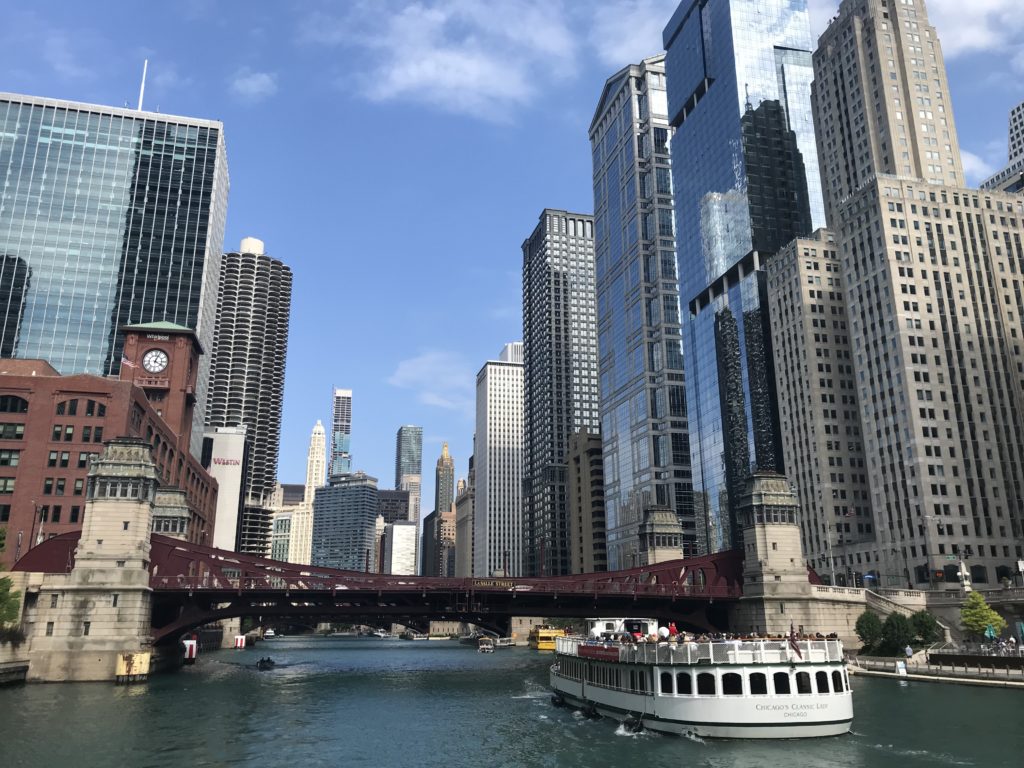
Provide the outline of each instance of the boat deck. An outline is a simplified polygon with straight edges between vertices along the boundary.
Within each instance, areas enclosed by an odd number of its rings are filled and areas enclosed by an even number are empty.
[[[738,640],[703,642],[691,642],[625,643],[590,640],[578,637],[558,637],[555,650],[557,654],[605,661],[625,663],[668,665],[762,664],[841,663],[845,660],[840,640]]]

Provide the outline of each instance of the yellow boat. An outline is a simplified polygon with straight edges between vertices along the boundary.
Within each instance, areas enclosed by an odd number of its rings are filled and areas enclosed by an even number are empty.
[[[528,637],[528,641],[530,649],[545,651],[555,651],[556,638],[566,636],[565,630],[547,625],[538,625],[531,630]]]

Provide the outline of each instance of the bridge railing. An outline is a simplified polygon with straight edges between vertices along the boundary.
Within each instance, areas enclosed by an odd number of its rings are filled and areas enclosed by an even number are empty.
[[[413,589],[424,589],[432,591],[510,593],[630,595],[654,597],[733,598],[740,595],[741,587],[727,585],[703,586],[684,583],[647,583],[600,580],[591,581],[548,579],[482,579],[376,576],[328,577],[318,574],[299,576],[270,574],[231,576],[207,573],[199,576],[153,576],[150,583],[153,589],[203,591],[318,591],[335,593],[350,590],[364,590],[407,592]]]

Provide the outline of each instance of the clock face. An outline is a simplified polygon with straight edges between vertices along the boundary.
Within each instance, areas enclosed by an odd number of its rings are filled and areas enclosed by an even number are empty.
[[[145,370],[151,373],[157,373],[161,372],[167,367],[169,360],[167,353],[159,349],[152,349],[145,354],[142,361],[143,366]]]

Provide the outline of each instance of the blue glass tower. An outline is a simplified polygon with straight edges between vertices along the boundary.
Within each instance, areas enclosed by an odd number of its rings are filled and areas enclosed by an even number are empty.
[[[740,545],[734,509],[747,477],[756,469],[784,472],[763,266],[787,241],[825,225],[810,99],[812,41],[806,0],[683,0],[664,31],[669,122],[675,129],[671,147],[686,377],[686,395],[699,547],[712,552]]]
[[[0,356],[45,359],[62,374],[85,373],[115,376],[121,367],[124,325],[164,321],[194,329],[205,350],[211,350],[229,183],[223,129],[220,122],[4,93],[0,95]],[[200,359],[193,452],[200,452],[209,374],[209,355]]]
[[[605,83],[590,129],[593,164],[595,243],[601,428],[608,567],[613,570],[649,564],[641,528],[653,510],[672,509],[679,521],[679,554],[692,554],[696,539],[690,473],[672,197],[664,55],[657,55],[621,69]]]

